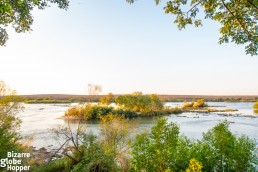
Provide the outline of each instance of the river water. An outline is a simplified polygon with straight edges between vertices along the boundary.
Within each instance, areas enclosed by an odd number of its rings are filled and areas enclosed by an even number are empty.
[[[202,133],[207,131],[220,122],[224,120],[230,121],[230,128],[233,133],[237,135],[246,135],[251,138],[256,140],[258,143],[258,115],[254,113],[252,106],[255,103],[245,102],[236,103],[220,102],[208,102],[208,106],[217,106],[213,108],[220,109],[238,109],[238,112],[227,112],[227,114],[237,114],[237,116],[228,116],[220,115],[220,113],[185,113],[178,115],[170,115],[166,116],[169,122],[176,122],[180,127],[180,132],[190,138],[195,139],[199,139],[202,137]],[[55,128],[59,125],[66,125],[67,123],[60,117],[64,115],[64,112],[70,107],[74,104],[24,104],[25,109],[19,113],[19,116],[22,120],[21,128],[21,132],[23,136],[32,136],[33,138],[29,144],[37,148],[45,147],[48,148],[58,146],[58,143],[53,136],[50,131],[51,128]],[[152,128],[151,127],[159,117],[139,117],[131,120],[135,121],[138,125],[138,131]],[[96,134],[99,134],[100,130],[99,125],[99,121],[91,121],[83,123],[85,127],[87,132],[91,131]],[[173,107],[182,105],[182,103],[174,102],[170,102],[165,104],[167,106],[171,106]],[[78,124],[74,123],[73,122],[72,127],[74,127]]]

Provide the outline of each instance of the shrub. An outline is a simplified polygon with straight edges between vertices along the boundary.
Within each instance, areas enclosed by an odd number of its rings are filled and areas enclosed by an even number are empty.
[[[107,172],[114,171],[114,172],[118,171],[118,169],[117,165],[113,156],[105,152],[105,150],[102,145],[101,142],[98,141],[96,136],[92,134],[85,134],[81,148],[81,150],[83,153],[83,155],[81,159],[78,163],[73,166],[71,172],[79,172],[83,171],[88,172],[96,172],[94,171]]]
[[[253,106],[253,108],[258,110],[258,100]]]
[[[138,112],[142,112],[144,113],[154,111],[158,111],[162,110],[163,106],[163,104],[156,94],[152,94],[148,95],[144,95],[140,92],[135,92],[137,93],[122,95],[118,96],[115,100],[116,103],[126,109],[133,110]]]
[[[68,117],[74,117],[83,119],[87,120],[96,119],[100,119],[100,117],[105,116],[109,114],[123,115],[126,117],[135,117],[138,115],[135,111],[131,110],[118,109],[114,109],[113,107],[97,105],[87,104],[88,105],[81,106],[77,106],[69,108],[65,113],[65,116]]]
[[[100,98],[100,100],[101,104],[108,105],[113,102],[114,102],[114,95],[111,93],[109,93],[109,94]]]
[[[132,171],[164,171],[169,169],[173,171],[170,167],[174,165],[173,160],[177,151],[176,148],[179,142],[179,126],[174,123],[167,124],[167,121],[164,119],[160,119],[152,128],[150,133],[144,133],[136,135],[136,140],[132,148],[132,166],[131,164]]]
[[[183,103],[182,108],[192,108],[194,104],[194,102],[187,103],[189,102],[184,102],[184,105]]]
[[[138,116],[137,112],[136,112],[132,110],[117,109],[115,109],[115,111],[114,109],[112,113],[118,115],[123,115],[127,118],[134,117]]]
[[[198,141],[190,141],[185,137],[179,136],[179,127],[174,123],[169,123],[164,119],[160,119],[152,128],[150,133],[146,133],[138,134],[132,148],[132,160],[131,171],[191,171],[199,171],[203,170],[208,172],[213,171],[256,171],[256,167],[258,164],[256,142],[245,136],[237,137],[229,130],[229,123],[226,121],[220,123],[204,134],[202,140]]]
[[[258,165],[257,157],[256,152],[256,144],[254,140],[252,140],[245,136],[237,137],[229,130],[229,122],[225,121],[220,123],[207,132],[208,133],[203,134],[203,139],[195,144],[193,147],[193,156],[199,161],[203,164],[203,171],[255,171],[255,166]]]
[[[200,99],[195,102],[194,101],[189,103],[188,102],[184,102],[184,105],[183,103],[182,108],[198,108],[207,107],[207,105],[204,100],[205,99]]]

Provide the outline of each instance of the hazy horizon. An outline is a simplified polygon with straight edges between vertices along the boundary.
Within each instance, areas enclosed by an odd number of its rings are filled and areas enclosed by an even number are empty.
[[[258,98],[258,95],[239,95],[241,94],[237,95],[217,95],[213,94],[215,95],[209,94],[211,95],[206,94],[208,95],[202,94],[204,95],[194,94],[159,94],[157,95],[166,96],[216,96],[214,97],[225,96],[229,97],[232,96],[232,97],[237,96],[235,97],[242,96],[255,97],[257,96]],[[89,94],[88,93],[84,94],[65,94],[67,93],[61,94],[57,94],[53,93],[49,94],[45,93],[47,94],[17,94],[20,96],[31,96],[36,95],[34,96],[39,95],[63,95],[74,96],[72,95],[77,96],[89,96]],[[113,95],[117,95],[130,94],[134,92],[132,92],[130,93],[112,93]],[[98,94],[99,96],[108,95],[106,94],[100,94],[102,93]],[[152,93],[147,93],[141,92],[144,94],[150,94]]]

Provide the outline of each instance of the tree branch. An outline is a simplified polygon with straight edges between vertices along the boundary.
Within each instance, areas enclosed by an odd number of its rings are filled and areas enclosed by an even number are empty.
[[[234,15],[232,11],[230,11],[230,10],[227,5],[226,5],[224,0],[222,0],[222,3],[224,7],[225,7],[232,17],[236,19],[241,27],[243,29],[250,39],[252,39],[252,35],[250,33],[245,27],[241,21],[238,19],[240,18],[238,18]]]
[[[48,162],[49,163],[52,159],[63,147],[70,139],[69,137],[69,139],[65,141],[57,151],[55,151],[55,152],[51,157]]]
[[[190,11],[191,11],[202,2],[205,0],[201,0],[197,3],[186,12],[187,16]]]
[[[247,1],[248,3],[254,6],[254,9],[255,7],[258,11],[258,6],[255,5],[252,1],[248,0]]]

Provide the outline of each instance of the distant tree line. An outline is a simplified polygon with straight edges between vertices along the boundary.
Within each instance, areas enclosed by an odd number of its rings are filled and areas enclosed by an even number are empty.
[[[88,101],[95,102],[100,102],[104,104],[106,103],[107,104],[111,102],[115,102],[115,98],[122,95],[116,95],[112,93],[110,93],[106,95],[97,95],[93,96],[87,95],[54,95],[56,94],[50,95],[21,95],[19,96],[25,100],[23,101],[31,102],[29,101],[35,102],[39,102],[39,103],[43,100],[55,100],[57,103],[60,99],[60,102],[64,101],[75,102],[90,102]],[[258,96],[201,96],[181,95],[157,95],[162,102],[182,102],[186,101],[190,102],[195,101],[199,99],[203,99],[207,102],[257,102],[258,100]]]

